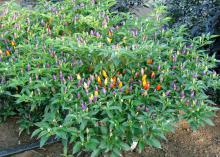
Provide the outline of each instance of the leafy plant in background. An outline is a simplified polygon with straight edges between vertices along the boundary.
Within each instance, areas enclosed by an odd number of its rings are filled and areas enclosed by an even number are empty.
[[[205,124],[214,125],[210,119],[214,114],[215,107],[209,105],[214,104],[204,92],[210,87],[219,88],[219,75],[209,69],[215,67],[216,61],[214,57],[210,57],[204,53],[203,46],[211,43],[210,39],[215,36],[205,35],[191,39],[185,39],[187,30],[182,26],[177,29],[169,29],[164,27],[170,20],[160,15],[164,12],[164,7],[159,7],[146,19],[138,19],[129,14],[109,12],[109,8],[117,3],[111,0],[102,1],[84,0],[69,1],[67,0],[60,3],[41,2],[32,9],[22,8],[14,3],[5,4],[1,7],[0,26],[1,41],[0,46],[0,97],[7,101],[2,108],[5,112],[0,114],[4,118],[11,115],[18,115],[21,131],[35,126],[36,128],[32,135],[40,138],[42,147],[49,137],[54,136],[62,140],[64,147],[64,155],[68,155],[67,144],[73,144],[72,154],[76,154],[85,151],[91,153],[91,157],[101,154],[108,154],[112,156],[120,156],[121,152],[129,149],[133,142],[137,140],[139,152],[147,145],[161,148],[159,140],[165,139],[165,133],[172,131],[175,123],[182,119],[187,119],[193,129]]]
[[[167,14],[168,16],[172,17],[173,21],[172,20],[171,25],[174,27],[179,27],[179,26],[184,24],[191,31],[190,35],[192,36],[196,36],[209,33],[211,34],[220,35],[220,1],[218,0],[165,0],[161,0],[160,2],[165,5],[168,9]],[[216,54],[216,59],[220,59],[220,49],[219,45],[220,41],[220,37],[219,36],[213,39],[213,44],[211,44],[205,47],[207,49],[207,53],[211,55]],[[220,103],[220,98],[219,100],[218,96],[220,92],[219,90],[216,91],[210,88],[209,94],[211,94],[213,99],[219,103]],[[220,73],[220,65],[219,62],[217,67],[212,70],[214,70],[218,73]]]
[[[175,0],[164,0],[163,2],[168,8],[168,14],[174,19],[173,23],[178,26],[184,24],[186,24],[191,30],[191,32],[193,36],[200,35],[203,33],[209,33],[213,34],[218,28],[215,26],[215,22],[219,21],[218,20],[212,21],[212,20],[215,16],[219,16],[219,9],[220,5],[218,1],[216,0],[188,0],[179,0],[181,1]]]

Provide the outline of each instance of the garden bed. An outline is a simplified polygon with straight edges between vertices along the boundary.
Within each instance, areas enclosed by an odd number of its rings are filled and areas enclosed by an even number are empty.
[[[213,127],[200,128],[197,132],[192,132],[184,121],[180,123],[180,128],[177,129],[175,134],[171,133],[167,135],[168,141],[162,143],[162,149],[156,149],[147,147],[143,153],[139,154],[134,152],[126,153],[124,157],[153,157],[151,156],[158,157],[164,157],[162,156],[174,157],[178,156],[179,157],[197,157],[216,156],[220,155],[220,111],[215,118],[215,126]],[[29,142],[30,136],[22,134],[21,138],[17,135],[19,131],[15,119],[10,119],[5,123],[0,125],[0,149],[6,148],[12,146],[18,145],[19,143],[23,144]],[[59,157],[62,152],[62,145],[58,143],[59,144],[54,144],[41,149],[38,149],[34,151],[31,151],[16,155],[13,157],[32,157],[36,156],[41,157],[39,156],[46,157]]]

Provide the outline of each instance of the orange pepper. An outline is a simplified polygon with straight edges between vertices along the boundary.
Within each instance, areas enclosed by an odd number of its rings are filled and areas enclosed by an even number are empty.
[[[109,30],[108,33],[109,36],[111,37],[113,34],[113,32]]]
[[[153,64],[153,60],[149,58],[148,60],[147,58],[147,64]]]
[[[101,78],[98,76],[97,79],[98,84],[101,86],[102,84]]]
[[[146,82],[144,86],[144,89],[147,90],[150,88],[150,82]]]
[[[115,88],[115,84],[111,83],[110,86],[110,88]]]
[[[161,90],[161,85],[159,83],[156,87],[156,90]]]
[[[9,56],[10,56],[10,51],[8,50],[6,50],[6,55]]]
[[[112,78],[114,84],[116,84],[117,78],[118,77],[114,76]]]
[[[154,78],[155,77],[155,73],[153,71],[151,74],[151,78]]]

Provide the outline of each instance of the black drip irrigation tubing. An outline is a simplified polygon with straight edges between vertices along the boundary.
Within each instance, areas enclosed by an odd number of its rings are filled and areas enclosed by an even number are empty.
[[[40,148],[40,142],[38,142],[40,141],[29,144],[20,145],[13,147],[2,150],[0,150],[0,157],[5,157],[16,154],[31,150],[35,149]],[[55,138],[50,138],[45,144],[44,146],[53,144],[59,142],[60,142],[60,140]]]

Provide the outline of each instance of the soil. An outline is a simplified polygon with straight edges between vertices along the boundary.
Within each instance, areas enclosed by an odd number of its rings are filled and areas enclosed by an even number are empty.
[[[175,133],[171,133],[167,135],[167,141],[162,141],[162,149],[157,149],[148,147],[140,154],[136,152],[128,152],[124,153],[123,157],[220,157],[220,112],[217,112],[215,119],[214,117],[215,126],[211,127],[212,126],[207,126],[198,130],[194,132],[188,127],[187,123],[183,121],[178,124],[177,128]],[[16,118],[12,118],[5,123],[0,125],[0,150],[3,149],[21,144],[28,143],[30,140],[30,136],[23,134],[19,137],[19,128],[16,122]],[[11,156],[14,157],[60,157],[62,153],[62,144],[58,143],[39,149],[34,150]]]

